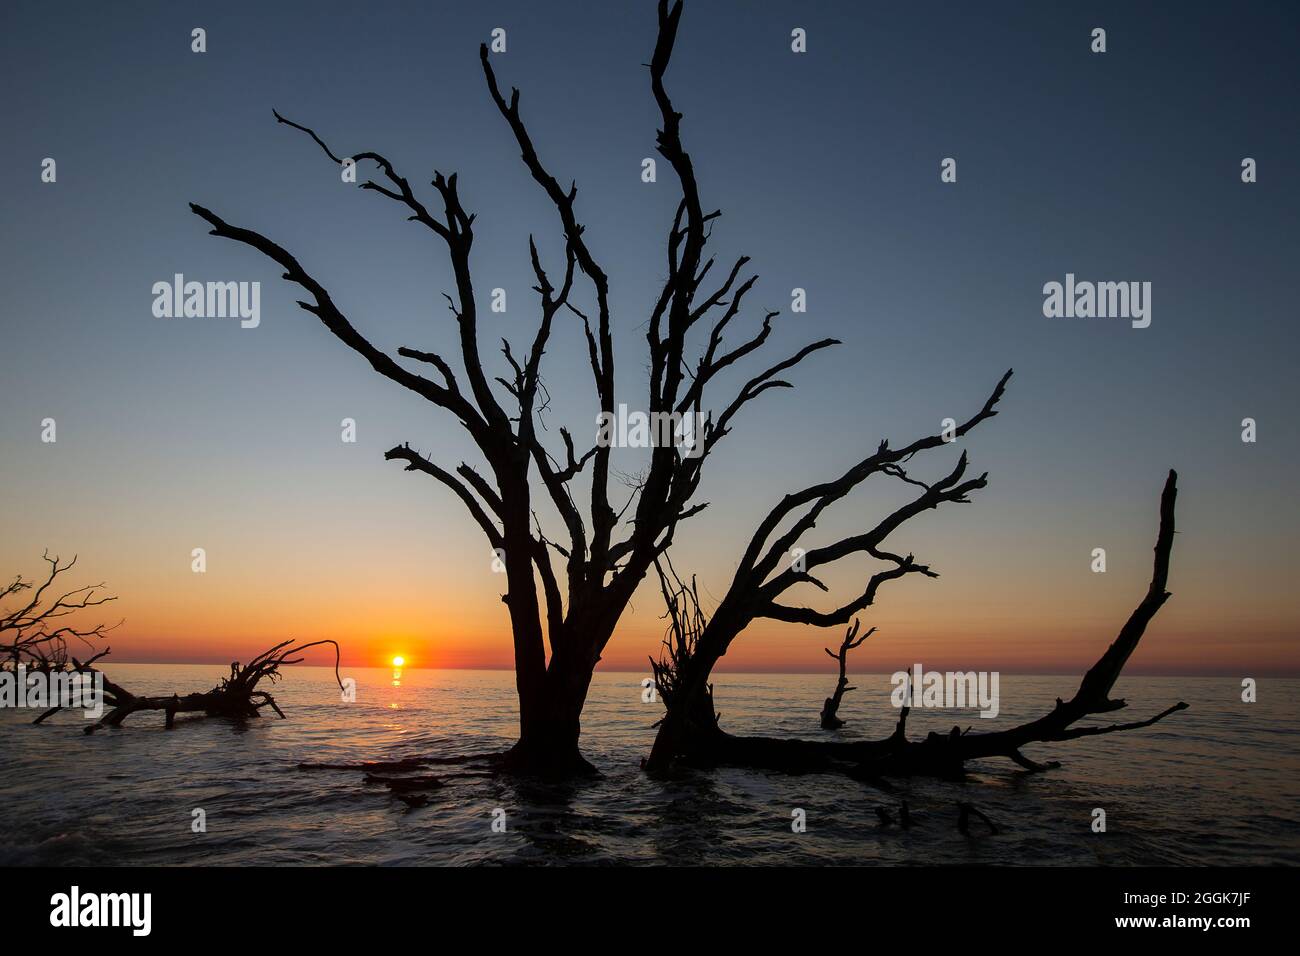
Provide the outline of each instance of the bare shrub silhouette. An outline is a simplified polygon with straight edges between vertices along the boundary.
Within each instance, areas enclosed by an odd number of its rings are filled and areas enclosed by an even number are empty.
[[[113,602],[117,597],[102,594],[103,583],[75,588],[59,593],[59,579],[77,564],[77,555],[64,564],[58,556],[50,557],[48,550],[42,556],[48,567],[45,579],[41,582],[18,575],[0,590],[0,603],[15,601],[8,610],[0,608],[0,665],[14,667],[20,664],[32,670],[59,671],[68,667],[71,660],[70,647],[78,643],[90,648],[116,626],[99,623],[87,625],[81,612]]]

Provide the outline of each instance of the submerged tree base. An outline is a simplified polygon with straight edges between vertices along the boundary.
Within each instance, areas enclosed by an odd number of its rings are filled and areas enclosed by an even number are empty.
[[[600,771],[582,755],[576,744],[559,747],[549,746],[526,745],[521,741],[513,746],[504,756],[501,768],[505,772],[522,776],[556,779],[600,776]]]

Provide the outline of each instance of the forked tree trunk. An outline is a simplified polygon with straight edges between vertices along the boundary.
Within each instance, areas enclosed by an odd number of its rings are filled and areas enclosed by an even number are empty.
[[[563,658],[551,662],[539,693],[526,701],[521,697],[520,738],[505,757],[505,768],[513,772],[551,776],[581,775],[595,773],[595,768],[582,756],[579,746],[581,715],[592,678],[592,666],[584,666],[580,661],[566,662]]]
[[[606,608],[603,616],[595,617],[578,611],[552,633],[552,651],[550,659],[544,666],[538,660],[536,669],[516,667],[520,706],[520,738],[507,754],[503,766],[509,772],[556,777],[593,774],[597,772],[580,752],[581,716],[601,649],[607,643],[618,615],[618,608]],[[536,616],[535,594],[528,592],[534,603],[507,601],[513,612],[524,611],[523,627],[538,628],[537,647],[541,644],[540,625]]]

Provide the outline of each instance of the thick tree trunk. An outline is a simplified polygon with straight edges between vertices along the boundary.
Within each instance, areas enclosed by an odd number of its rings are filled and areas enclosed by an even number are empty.
[[[591,681],[594,665],[584,663],[582,658],[553,658],[545,675],[540,694],[525,707],[521,699],[521,731],[519,740],[507,754],[504,767],[511,772],[557,777],[594,774],[596,769],[582,756],[579,746],[582,713]]]
[[[506,756],[504,766],[509,772],[561,776],[591,771],[591,765],[582,758],[578,746],[581,712],[591,675],[591,667],[582,668],[579,658],[563,658],[553,650],[549,666],[546,659],[545,640],[533,569],[532,539],[529,529],[530,506],[527,487],[505,474],[498,474],[503,488],[505,538],[504,545],[508,591],[503,599],[509,609],[515,656],[516,687],[519,701],[519,739]],[[552,644],[563,646],[568,643],[563,634],[551,634]]]
[[[594,619],[581,608],[570,609],[570,618],[551,637],[551,655],[538,674],[535,668],[541,663],[534,658],[531,667],[522,669],[517,665],[517,685],[520,697],[520,737],[505,757],[504,767],[508,772],[551,777],[595,775],[596,770],[580,752],[581,716],[600,651],[608,641],[617,613]],[[510,602],[512,617],[519,611],[524,611],[523,627],[537,626],[537,634],[529,646],[540,646],[542,640],[534,592],[528,592],[533,601]]]

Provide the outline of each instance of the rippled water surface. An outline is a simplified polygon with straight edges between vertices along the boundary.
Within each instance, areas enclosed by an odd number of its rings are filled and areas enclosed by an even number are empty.
[[[0,711],[0,864],[344,864],[516,863],[845,864],[877,863],[1192,864],[1300,863],[1299,680],[1261,680],[1258,704],[1242,704],[1236,679],[1123,678],[1115,691],[1131,703],[1117,720],[1142,719],[1181,699],[1192,707],[1144,730],[1031,748],[1037,760],[1061,759],[1061,770],[1028,776],[1006,760],[976,764],[967,782],[902,781],[895,797],[834,775],[791,776],[736,769],[691,772],[670,782],[650,779],[640,771],[661,705],[641,703],[641,674],[597,674],[584,720],[583,747],[603,777],[568,785],[521,784],[497,777],[455,776],[422,808],[410,809],[357,772],[296,770],[298,762],[343,762],[506,749],[517,730],[512,675],[506,672],[418,671],[356,670],[358,702],[344,705],[328,668],[293,668],[274,692],[289,719],[265,718],[238,724],[212,719],[181,720],[169,733],[160,714],[136,714],[119,730],[84,736],[80,715],[62,714],[40,727],[29,726],[31,711]],[[821,675],[720,675],[716,697],[726,730],[824,738],[816,718],[831,681]],[[1000,717],[980,720],[975,713],[913,714],[911,732],[971,725],[977,730],[1001,729],[1073,692],[1078,678],[1002,676]],[[843,739],[886,736],[895,720],[886,676],[860,677],[843,705]],[[138,694],[207,689],[223,674],[219,666],[115,665],[106,670]],[[963,837],[955,828],[956,800],[972,801],[1004,829],[1000,835]],[[922,824],[906,832],[878,826],[875,807],[894,805],[905,796]],[[1092,810],[1106,810],[1107,833],[1092,833]],[[191,832],[192,810],[206,811],[207,833]],[[792,810],[806,810],[807,832],[791,832]],[[504,809],[508,832],[492,832],[492,813]]]

